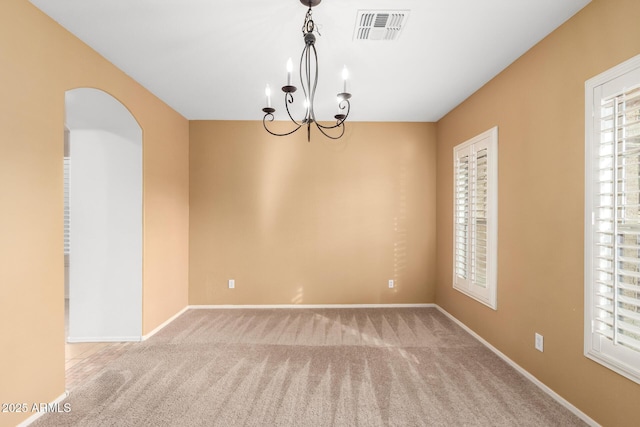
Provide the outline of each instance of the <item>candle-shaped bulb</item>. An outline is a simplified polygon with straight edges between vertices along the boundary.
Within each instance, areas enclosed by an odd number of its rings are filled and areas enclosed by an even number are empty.
[[[310,103],[308,98],[305,98],[304,102],[303,100],[303,104],[305,111],[305,115],[304,122],[305,122],[310,119]]]
[[[347,93],[347,80],[349,75],[347,67],[346,68],[346,64],[343,68],[342,72],[342,76],[344,83],[343,92],[346,93]]]
[[[267,100],[267,107],[271,108],[271,98],[270,100],[271,94],[271,90],[269,85],[267,84],[265,89],[265,93]]]
[[[293,67],[292,60],[293,59],[289,58],[286,65],[287,71],[287,85],[290,86],[291,84],[291,79]]]

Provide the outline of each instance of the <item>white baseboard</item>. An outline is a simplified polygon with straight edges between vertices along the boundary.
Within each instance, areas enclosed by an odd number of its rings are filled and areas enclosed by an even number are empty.
[[[148,339],[157,333],[177,318],[189,309],[188,305],[181,310],[170,318],[154,329],[148,334],[142,336],[142,341],[144,341]]]
[[[187,307],[190,309],[309,309],[340,308],[409,308],[414,307],[418,308],[431,307],[436,307],[436,305],[432,303],[424,303],[422,304],[281,304],[247,305],[191,305]]]
[[[600,427],[600,425],[583,412],[569,402],[531,374],[473,331],[463,323],[438,305],[434,305],[438,310],[453,321],[480,342],[515,369],[526,378],[547,394],[590,426],[595,427]]]
[[[139,336],[117,336],[105,337],[101,336],[99,337],[67,337],[66,343],[79,343],[102,342],[140,342],[143,338]]]
[[[37,412],[16,426],[19,427],[26,427],[28,426],[47,413],[49,413],[45,411],[41,412]],[[53,401],[48,404],[50,405],[56,405],[62,402],[70,394],[66,390],[63,394],[58,397]],[[30,404],[34,406],[34,403]],[[36,405],[40,405],[38,402]]]

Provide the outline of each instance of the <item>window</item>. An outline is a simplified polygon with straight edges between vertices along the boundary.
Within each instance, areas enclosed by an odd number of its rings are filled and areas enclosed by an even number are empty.
[[[63,178],[64,200],[63,206],[64,212],[64,226],[64,244],[65,266],[68,266],[68,258],[70,251],[70,241],[69,237],[70,231],[69,197],[70,162],[70,146],[69,144],[70,134],[69,130],[65,126],[64,137],[64,146],[63,169]]]
[[[454,288],[483,303],[494,309],[497,308],[496,294],[497,276],[497,128],[495,127],[459,145],[454,148],[454,261],[453,284]]]
[[[587,81],[585,87],[586,102],[585,123],[585,291],[585,355],[636,382],[640,383],[640,55]]]

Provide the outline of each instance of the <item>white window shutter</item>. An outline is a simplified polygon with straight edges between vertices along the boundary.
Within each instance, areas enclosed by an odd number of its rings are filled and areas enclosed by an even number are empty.
[[[633,60],[591,79],[586,85],[586,124],[585,265],[585,355],[635,381],[640,383],[640,56]]]
[[[496,310],[497,280],[497,128],[493,128],[453,148],[454,150],[454,287]]]
[[[63,216],[64,226],[64,255],[69,255],[70,247],[70,240],[69,236],[70,226],[69,201],[69,184],[70,162],[70,157],[64,157],[64,171],[63,175],[64,183],[64,212]]]
[[[474,285],[485,289],[487,285],[487,263],[488,245],[487,234],[488,208],[487,204],[488,194],[488,149],[484,147],[476,151],[473,174],[474,190],[471,209],[473,221],[472,224],[472,243],[471,247],[472,251],[472,261],[473,281]]]
[[[470,277],[469,252],[470,248],[469,240],[470,220],[470,175],[471,147],[456,151],[455,166],[455,173],[454,219],[455,223],[454,240],[455,250],[454,254],[455,272],[455,281],[458,283],[466,282]]]

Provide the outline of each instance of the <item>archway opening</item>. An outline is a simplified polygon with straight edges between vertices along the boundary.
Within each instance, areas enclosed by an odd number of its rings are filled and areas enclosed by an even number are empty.
[[[64,188],[68,191],[68,221],[65,225],[65,257],[68,261],[65,295],[68,299],[67,343],[140,341],[142,334],[142,130],[127,108],[110,95],[98,89],[78,88],[65,92],[65,150],[68,175]]]

